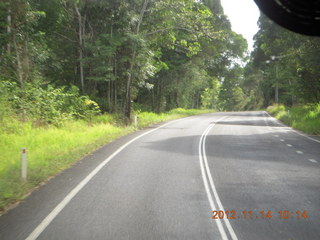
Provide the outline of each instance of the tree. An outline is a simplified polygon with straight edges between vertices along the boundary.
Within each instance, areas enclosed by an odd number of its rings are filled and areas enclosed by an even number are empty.
[[[251,64],[257,68],[257,71],[263,71],[263,76],[257,84],[263,93],[265,101],[265,106],[273,102],[289,105],[300,103],[313,103],[319,101],[319,91],[320,87],[319,74],[319,70],[316,66],[319,59],[319,39],[317,38],[300,35],[289,31],[278,26],[269,20],[262,14],[259,20],[260,29],[255,38],[255,49],[251,57]],[[247,74],[246,78],[252,78],[252,74]]]

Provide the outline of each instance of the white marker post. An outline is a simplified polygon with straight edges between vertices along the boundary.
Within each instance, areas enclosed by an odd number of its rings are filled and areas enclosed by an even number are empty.
[[[138,117],[136,114],[134,117],[134,127],[137,128],[138,126]]]
[[[21,163],[21,175],[23,180],[26,181],[27,177],[27,153],[26,148],[22,148]]]

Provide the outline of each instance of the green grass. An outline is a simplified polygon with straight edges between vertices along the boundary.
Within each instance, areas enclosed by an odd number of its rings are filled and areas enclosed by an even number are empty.
[[[14,119],[6,118],[0,119],[0,211],[3,210],[11,204],[23,199],[31,190],[50,177],[69,167],[84,156],[101,146],[113,140],[136,130],[133,126],[123,126],[120,121],[121,117],[114,115],[107,114],[94,117],[90,122],[80,121],[72,121],[64,123],[61,127],[48,126],[44,127],[33,127],[31,123],[22,123]],[[176,109],[166,113],[159,114],[144,112],[137,113],[138,117],[138,127],[142,128],[158,122],[209,112],[205,110],[194,110]],[[20,156],[22,147],[27,147],[28,165],[28,178],[26,182],[22,181],[20,175]]]
[[[148,126],[155,123],[160,122],[171,120],[179,118],[184,117],[201,114],[212,112],[214,111],[210,110],[206,110],[192,109],[187,109],[177,108],[165,113],[155,114],[157,113],[149,112],[142,112],[137,114],[138,116],[138,127],[141,128]]]
[[[294,128],[309,134],[316,135],[320,135],[320,104],[309,105],[292,107],[286,107],[283,105],[277,105],[268,107],[267,111],[280,120],[286,124]]]

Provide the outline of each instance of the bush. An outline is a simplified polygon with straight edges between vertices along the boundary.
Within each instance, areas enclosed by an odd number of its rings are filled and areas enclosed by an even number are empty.
[[[0,134],[3,133],[16,133],[20,132],[21,128],[20,123],[17,119],[13,110],[11,103],[8,99],[12,97],[11,93],[15,92],[16,87],[16,83],[5,82],[1,82],[0,80]]]
[[[2,105],[7,105],[9,109],[5,109],[5,106],[0,106],[2,110],[1,112],[11,112],[19,117],[23,122],[30,121],[41,125],[46,124],[53,124],[57,126],[63,124],[66,120],[77,119],[87,119],[91,120],[93,116],[98,114],[100,111],[98,104],[90,99],[88,96],[81,96],[77,87],[73,86],[69,89],[65,87],[59,87],[57,88],[50,85],[43,87],[39,84],[35,82],[33,83],[27,83],[24,89],[21,89],[14,83],[2,81],[0,86],[2,99]]]

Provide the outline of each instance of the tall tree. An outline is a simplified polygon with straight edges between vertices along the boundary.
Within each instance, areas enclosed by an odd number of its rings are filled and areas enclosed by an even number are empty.
[[[305,36],[294,33],[280,27],[268,19],[262,14],[259,20],[260,29],[255,38],[255,49],[251,57],[251,61],[258,71],[263,72],[263,77],[262,84],[258,83],[262,88],[262,92],[264,93],[265,105],[275,102],[290,105],[298,103],[310,103],[319,101],[319,91],[320,87],[319,74],[319,70],[316,66],[319,59],[319,46],[320,42],[319,38]],[[245,77],[251,78],[250,73]]]

